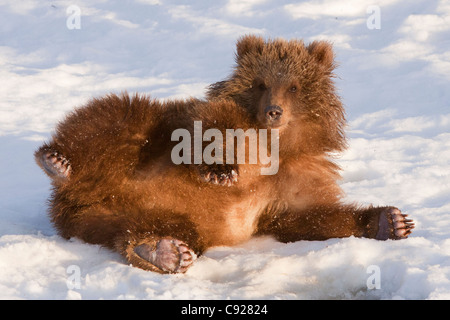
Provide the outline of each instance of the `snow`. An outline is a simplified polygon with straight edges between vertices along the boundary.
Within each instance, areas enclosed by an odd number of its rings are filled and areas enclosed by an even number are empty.
[[[13,299],[450,299],[450,7],[447,0],[379,1],[380,29],[368,29],[367,20],[374,11],[368,9],[374,1],[289,0],[203,1],[148,0],[130,1],[76,1],[0,0],[0,150],[0,298]],[[33,161],[33,152],[51,133],[55,124],[68,111],[95,96],[122,91],[151,93],[154,97],[165,98],[194,96],[203,98],[205,86],[227,76],[232,70],[235,40],[245,33],[256,33],[268,38],[328,39],[334,42],[339,63],[337,85],[347,110],[350,149],[337,160],[344,170],[342,184],[349,201],[379,205],[393,204],[399,207],[416,221],[416,228],[409,239],[401,241],[380,241],[352,238],[282,244],[268,238],[255,239],[236,247],[211,248],[185,275],[160,275],[127,266],[119,255],[101,247],[84,243],[77,239],[65,240],[57,235],[46,214],[50,183]],[[80,29],[67,29],[67,8],[74,5],[81,9]],[[371,289],[378,278],[379,289]]]

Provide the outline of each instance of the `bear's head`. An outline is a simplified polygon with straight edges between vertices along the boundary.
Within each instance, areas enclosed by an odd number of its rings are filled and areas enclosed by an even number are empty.
[[[210,86],[207,93],[208,99],[231,99],[248,110],[259,128],[274,128],[279,129],[280,137],[285,136],[284,140],[289,142],[291,148],[300,148],[298,152],[316,153],[342,151],[346,145],[344,132],[345,118],[343,106],[335,91],[333,80],[333,71],[336,65],[334,61],[334,55],[331,44],[324,41],[315,41],[306,46],[301,40],[288,40],[278,39],[265,41],[261,37],[250,35],[242,37],[237,43],[236,64],[233,74],[226,80],[216,83]]]

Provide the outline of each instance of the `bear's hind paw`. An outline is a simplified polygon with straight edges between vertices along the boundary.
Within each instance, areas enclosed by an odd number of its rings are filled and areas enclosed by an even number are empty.
[[[159,240],[155,246],[154,242],[140,244],[134,248],[134,252],[141,258],[146,260],[159,269],[166,273],[185,273],[197,257],[195,253],[182,241],[168,237]]]
[[[68,179],[72,171],[71,165],[68,159],[67,159],[56,151],[46,148],[39,150],[36,154],[36,158],[37,160],[48,175],[53,179],[66,180]]]

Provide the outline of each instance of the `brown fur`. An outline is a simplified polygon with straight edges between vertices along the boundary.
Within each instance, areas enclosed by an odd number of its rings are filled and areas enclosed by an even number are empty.
[[[54,190],[50,202],[50,215],[62,237],[78,237],[89,243],[101,244],[122,253],[132,265],[159,272],[163,271],[138,255],[134,249],[144,242],[154,247],[160,238],[167,237],[181,240],[197,253],[216,245],[233,245],[248,240],[252,236],[269,234],[281,241],[320,240],[336,237],[404,238],[410,233],[409,227],[402,233],[397,233],[391,207],[365,208],[341,203],[342,191],[338,185],[339,167],[330,160],[329,153],[342,151],[346,145],[343,130],[345,123],[344,110],[332,84],[332,71],[335,65],[331,46],[324,42],[314,42],[307,46],[296,40],[289,41],[279,40],[264,42],[261,38],[249,36],[238,41],[236,69],[229,79],[212,85],[208,94],[210,102],[196,100],[159,102],[144,96],[112,95],[93,100],[83,107],[76,110],[59,124],[51,142],[41,147],[36,153],[37,163],[43,167],[42,156],[49,151],[57,151],[70,161],[71,173],[69,179],[53,179]],[[171,141],[171,133],[178,128],[187,128],[192,133],[194,120],[202,120],[203,129],[216,128],[224,132],[228,128],[271,128],[275,126],[264,117],[264,108],[268,105],[281,105],[284,113],[277,127],[280,131],[280,166],[277,175],[260,175],[260,164],[231,165],[239,172],[238,182],[229,187],[204,182],[200,173],[210,170],[219,172],[229,170],[226,165],[174,165],[169,155],[176,142]]]

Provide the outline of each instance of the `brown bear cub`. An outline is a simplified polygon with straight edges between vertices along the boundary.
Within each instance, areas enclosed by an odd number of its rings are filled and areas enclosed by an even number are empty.
[[[337,183],[339,167],[330,160],[330,154],[343,151],[346,145],[343,129],[345,124],[344,111],[333,84],[334,55],[331,46],[325,42],[314,42],[308,45],[298,40],[285,41],[281,39],[266,41],[259,37],[245,36],[237,42],[237,65],[229,79],[212,85],[207,93],[209,101],[183,100],[160,102],[144,96],[112,95],[92,100],[85,106],[77,109],[58,125],[52,140],[35,152],[37,162],[52,179],[54,189],[50,201],[50,215],[57,230],[64,238],[77,237],[89,243],[99,244],[120,252],[130,264],[144,269],[165,273],[185,272],[196,257],[209,247],[242,243],[253,236],[270,235],[281,241],[316,240],[353,236],[380,239],[405,239],[415,225],[395,207],[365,207],[341,203],[342,191]],[[239,131],[245,135],[239,139]]]

